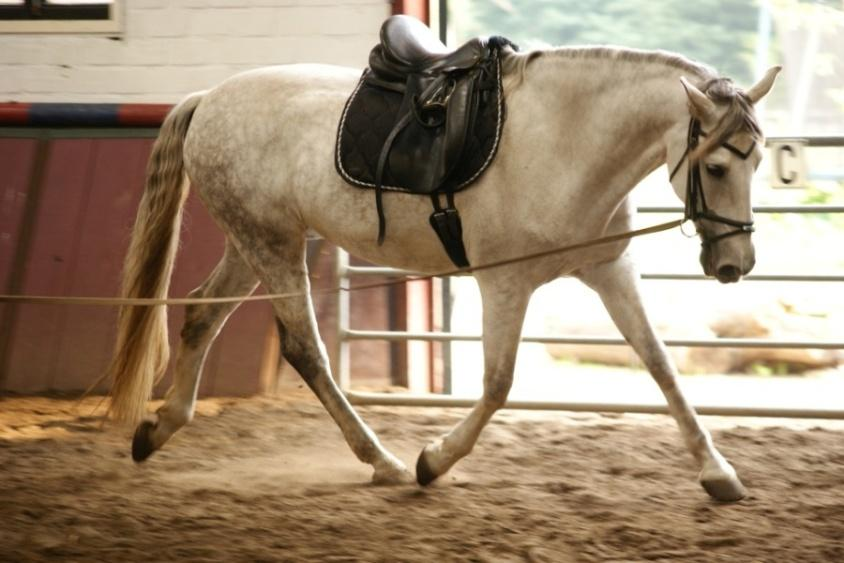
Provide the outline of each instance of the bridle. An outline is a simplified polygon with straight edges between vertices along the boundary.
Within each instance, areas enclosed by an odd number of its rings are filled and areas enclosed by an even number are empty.
[[[692,165],[691,161],[688,166],[684,220],[696,223],[702,219],[735,227],[736,229],[714,236],[709,237],[701,230],[702,245],[706,246],[728,237],[740,234],[755,232],[754,221],[741,221],[722,216],[708,208],[702,186],[702,180],[699,160]],[[692,116],[689,123],[686,149],[671,173],[669,179],[671,181],[688,155],[697,147],[700,136],[706,136],[698,120]],[[752,153],[756,145],[755,140],[745,152],[725,141],[722,146],[745,161]]]

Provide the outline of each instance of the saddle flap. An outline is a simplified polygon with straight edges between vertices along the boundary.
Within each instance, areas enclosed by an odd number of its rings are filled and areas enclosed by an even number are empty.
[[[450,202],[448,210],[437,209],[429,221],[454,262],[462,266],[468,265],[462,248],[460,220],[451,202],[454,193],[472,184],[490,165],[498,147],[504,120],[504,106],[499,55],[504,47],[516,47],[504,38],[473,39],[454,52],[446,50],[421,23],[407,18],[391,18],[382,29],[382,41],[370,53],[370,64],[347,102],[339,125],[335,155],[335,165],[340,175],[353,186],[375,189],[375,205],[379,220],[378,242],[383,242],[387,230],[382,197],[383,191],[398,191],[436,196],[446,193]]]
[[[383,190],[427,194],[437,191],[447,192],[458,191],[470,184],[486,169],[495,154],[503,125],[503,104],[497,60],[492,59],[488,68],[490,73],[481,78],[479,69],[454,79],[413,74],[402,83],[384,82],[371,71],[366,72],[348,101],[339,127],[335,163],[342,177],[356,186],[375,188],[377,166],[384,146],[403,116],[415,111],[418,115],[406,120],[402,129],[393,135],[386,166],[381,175]],[[428,87],[438,79],[444,90],[439,97],[419,99]],[[426,107],[426,100],[433,103]]]

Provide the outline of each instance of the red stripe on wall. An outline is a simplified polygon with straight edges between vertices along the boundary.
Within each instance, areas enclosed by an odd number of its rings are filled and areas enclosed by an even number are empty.
[[[160,126],[167,114],[173,106],[169,104],[124,104],[118,107],[118,122],[124,126],[152,127],[156,127]]]
[[[28,123],[29,119],[29,111],[32,104],[28,103],[23,103],[12,102],[8,103],[0,103],[0,125],[24,125]]]

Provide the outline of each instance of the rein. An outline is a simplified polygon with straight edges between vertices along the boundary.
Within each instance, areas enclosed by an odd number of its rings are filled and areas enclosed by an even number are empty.
[[[427,275],[410,276],[397,280],[344,287],[339,285],[331,288],[317,289],[307,292],[295,292],[229,297],[179,298],[121,298],[99,297],[70,297],[15,295],[0,294],[0,302],[32,304],[116,306],[149,306],[224,303],[234,303],[296,298],[308,295],[322,295],[390,287],[413,281],[421,281],[439,277],[470,273],[519,263],[535,259],[630,239],[679,227],[685,221],[681,220],[673,220],[668,222],[640,229],[602,237],[517,257],[495,261],[480,265],[463,268],[458,268]]]
[[[699,220],[703,219],[737,228],[715,236],[708,237],[704,232],[698,230],[702,240],[702,245],[706,246],[721,240],[735,235],[755,232],[754,220],[747,222],[725,217],[709,209],[707,205],[702,185],[702,179],[699,160],[693,163],[689,159],[684,217],[684,222],[690,220],[696,224]],[[687,160],[689,155],[698,145],[700,136],[707,136],[701,128],[700,123],[696,118],[692,117],[689,123],[686,149],[669,176],[669,182],[673,179],[683,162]],[[743,160],[747,159],[755,147],[755,140],[748,149],[743,152],[733,145],[727,142],[722,143],[722,146]]]
[[[649,227],[597,238],[517,257],[495,261],[480,265],[454,269],[426,275],[408,276],[403,279],[344,287],[339,285],[331,288],[317,289],[307,292],[294,292],[230,297],[162,298],[63,297],[0,294],[0,303],[50,304],[55,305],[136,306],[186,305],[197,304],[230,303],[298,298],[308,295],[322,295],[390,287],[413,281],[420,281],[441,277],[470,273],[519,263],[535,259],[630,239],[679,227],[688,220],[695,222],[703,219],[732,226],[737,229],[709,238],[701,231],[702,245],[708,245],[731,236],[754,231],[753,221],[745,222],[725,217],[716,213],[708,208],[703,191],[699,162],[689,163],[684,218],[663,223]],[[697,146],[700,136],[706,136],[697,119],[692,118],[689,125],[686,149],[670,174],[669,181],[673,179],[682,164]],[[725,141],[723,146],[744,160],[748,158],[755,146],[755,141],[745,153]]]

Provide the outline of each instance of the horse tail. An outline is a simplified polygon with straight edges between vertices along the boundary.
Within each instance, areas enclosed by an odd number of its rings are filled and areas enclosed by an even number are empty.
[[[189,183],[185,177],[183,151],[184,141],[195,110],[202,98],[203,93],[195,93],[188,97],[170,111],[163,123],[147,164],[145,186],[139,206],[123,271],[121,295],[127,298],[166,298],[178,246],[183,207],[188,193]],[[154,386],[166,370],[170,357],[166,305],[150,306],[122,306],[118,314],[116,342],[113,357],[105,376],[112,379],[110,414],[121,423],[136,424],[143,416]]]

